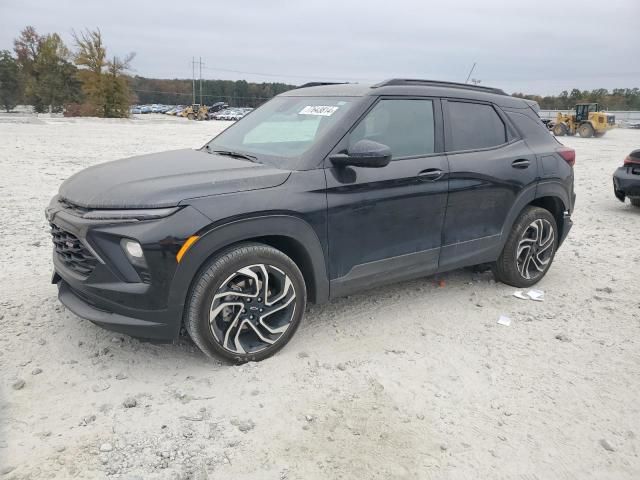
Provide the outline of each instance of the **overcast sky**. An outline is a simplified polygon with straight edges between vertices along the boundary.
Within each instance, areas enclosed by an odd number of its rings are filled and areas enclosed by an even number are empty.
[[[392,77],[424,78],[464,82],[474,61],[478,64],[472,76],[484,85],[501,87],[508,91],[548,94],[575,87],[582,89],[625,87],[640,87],[640,0],[521,1],[471,0],[450,0],[433,5],[428,0],[325,0],[307,1],[263,0],[191,1],[159,0],[0,0],[0,49],[13,49],[13,39],[25,25],[33,25],[39,33],[59,32],[70,45],[72,29],[100,28],[110,54],[123,55],[132,51],[136,53],[133,73],[143,76],[166,78],[191,78],[191,56],[201,56],[205,65],[202,77],[214,79],[246,79],[250,81],[282,81],[298,84],[314,80],[375,81]]]

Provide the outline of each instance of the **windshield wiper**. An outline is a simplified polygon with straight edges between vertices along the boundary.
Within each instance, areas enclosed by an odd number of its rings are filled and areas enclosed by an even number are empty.
[[[257,163],[257,157],[250,155],[238,152],[225,150],[213,150],[206,144],[206,148],[208,152],[232,157],[245,159]]]

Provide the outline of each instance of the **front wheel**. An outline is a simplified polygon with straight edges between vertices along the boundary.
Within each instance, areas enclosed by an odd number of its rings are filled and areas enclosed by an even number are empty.
[[[594,134],[594,130],[591,124],[587,123],[581,124],[578,130],[580,137],[585,138],[589,138],[593,136]]]
[[[526,207],[515,223],[499,258],[493,268],[496,279],[509,285],[522,288],[530,286],[542,279],[552,264],[558,242],[557,225],[554,217],[548,210],[538,207]]]
[[[228,250],[211,260],[194,281],[185,317],[185,326],[193,341],[206,355],[219,357],[237,363],[262,360],[276,353],[292,338],[301,321],[306,305],[306,288],[303,276],[295,263],[281,251],[263,244],[247,243]]]
[[[632,197],[634,198],[630,198],[630,202],[632,206],[636,207],[640,207],[640,197]]]
[[[552,131],[555,136],[564,136],[567,132],[567,128],[564,124],[560,123],[558,123],[553,127]]]

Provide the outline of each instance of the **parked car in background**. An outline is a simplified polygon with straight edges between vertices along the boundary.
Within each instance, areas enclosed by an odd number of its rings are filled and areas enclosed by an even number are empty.
[[[228,108],[228,104],[224,102],[217,102],[208,107],[209,112],[210,112],[214,113],[224,109]]]
[[[110,329],[147,338],[174,339],[184,326],[201,351],[236,362],[258,361],[274,354],[290,340],[300,324],[308,301],[318,303],[384,284],[480,264],[489,264],[498,280],[515,287],[529,287],[544,278],[572,225],[575,151],[562,145],[548,133],[531,104],[493,88],[424,80],[393,79],[375,85],[343,84],[303,87],[280,94],[197,150],[177,150],[95,165],[76,174],[64,182],[46,210],[54,244],[52,281],[58,284],[60,301],[76,314]]]
[[[144,114],[151,113],[152,111],[151,106],[147,105],[144,105],[140,107],[141,113]]]
[[[217,102],[208,107],[208,117],[209,119],[213,119],[215,114],[229,107],[228,106],[225,102]]]
[[[229,108],[220,111],[210,117],[216,120],[233,121],[237,121],[244,117],[252,109],[236,108]]]
[[[132,106],[130,109],[130,113],[133,114],[141,114],[141,108],[137,106]]]
[[[614,190],[614,195],[623,203],[628,196],[631,204],[636,207],[640,207],[640,148],[631,152],[625,159],[622,166],[615,171],[613,176]]]
[[[184,108],[185,107],[181,105],[177,105],[170,108],[165,112],[164,111],[165,114],[174,116],[180,113]]]

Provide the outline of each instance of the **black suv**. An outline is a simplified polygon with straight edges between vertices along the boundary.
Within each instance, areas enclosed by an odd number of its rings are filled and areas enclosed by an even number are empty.
[[[542,279],[572,225],[574,151],[559,144],[540,121],[535,103],[512,97],[497,89],[434,81],[395,79],[371,86],[352,84],[315,84],[280,94],[197,150],[179,150],[105,163],[84,170],[65,181],[47,209],[55,246],[53,282],[58,284],[60,301],[76,314],[108,328],[140,337],[173,340],[184,326],[203,352],[238,362],[267,358],[287,343],[299,326],[307,301],[317,303],[379,285],[478,264],[490,264],[498,280],[521,288]]]

